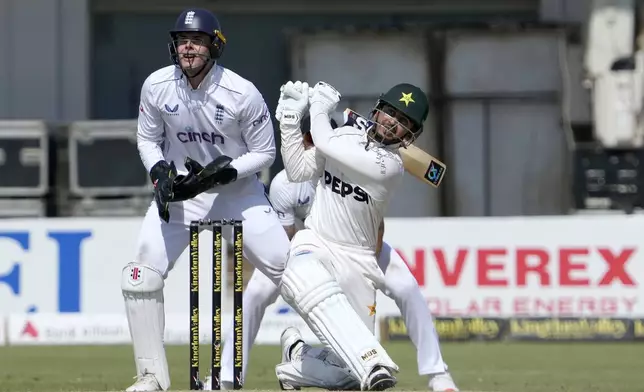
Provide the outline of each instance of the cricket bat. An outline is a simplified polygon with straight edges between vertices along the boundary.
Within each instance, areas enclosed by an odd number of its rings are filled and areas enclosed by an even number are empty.
[[[412,144],[404,148],[399,149],[403,162],[406,171],[420,180],[436,188],[438,188],[443,178],[447,168],[445,164],[428,153]]]
[[[441,183],[447,168],[445,164],[428,153],[412,144],[404,148],[399,149],[403,162],[406,171],[418,179],[436,188],[438,188]],[[347,108],[344,112],[345,125],[350,125],[367,131],[376,124],[352,110]]]

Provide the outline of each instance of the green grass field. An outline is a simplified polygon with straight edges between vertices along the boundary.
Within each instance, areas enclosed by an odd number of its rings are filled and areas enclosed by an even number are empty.
[[[443,348],[444,356],[457,383],[462,391],[523,391],[527,392],[564,391],[644,391],[644,345],[623,343],[577,343],[571,344],[549,343],[543,344],[507,343],[444,343]],[[113,391],[122,390],[131,384],[134,370],[131,347],[125,346],[105,346],[101,347],[0,347],[0,391]],[[274,375],[274,367],[280,356],[278,346],[255,346],[253,350],[245,387],[249,390],[277,390],[278,386]],[[427,390],[427,377],[417,375],[415,348],[408,342],[386,343],[386,348],[400,367],[397,390]],[[167,347],[173,385],[171,390],[186,390],[188,386],[188,345]],[[204,346],[202,352],[204,375],[209,355],[208,348]]]

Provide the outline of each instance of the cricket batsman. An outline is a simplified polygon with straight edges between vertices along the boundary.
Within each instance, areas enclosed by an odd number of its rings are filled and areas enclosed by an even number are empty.
[[[189,243],[188,226],[193,219],[243,219],[244,239],[244,256],[276,285],[280,283],[289,246],[289,240],[267,198],[257,173],[271,165],[275,157],[274,133],[269,111],[261,94],[252,83],[232,71],[216,64],[224,50],[226,39],[216,18],[211,12],[201,9],[188,9],[180,14],[170,34],[169,52],[174,64],[155,71],[144,82],[141,91],[137,139],[139,153],[154,185],[154,199],[143,221],[134,258],[123,268],[121,286],[133,345],[137,379],[126,391],[156,391],[169,389],[171,383],[163,341],[165,316],[163,288],[166,277]],[[231,240],[231,231],[225,231],[225,239]]]
[[[377,247],[378,265],[384,274],[385,294],[395,300],[405,320],[411,340],[417,349],[418,374],[429,376],[429,389],[433,391],[458,391],[441,354],[438,336],[424,298],[416,280],[399,254],[388,244],[382,241],[383,230],[381,230]],[[277,377],[282,389],[297,389],[307,387],[319,387],[335,390],[339,390],[356,387],[356,380],[351,377],[345,365],[327,348],[316,348],[304,343],[298,330],[291,327],[282,334],[283,354],[282,362],[276,368]],[[270,185],[269,199],[290,239],[298,230],[304,228],[304,222],[309,213],[315,194],[318,179],[302,182],[289,181],[286,171],[282,170],[273,179]],[[279,297],[279,288],[260,271],[254,271],[244,291],[244,306],[248,311],[248,318],[244,320],[245,333],[249,335],[244,355],[244,374],[247,364],[248,352],[258,333],[266,308]],[[222,360],[224,374],[232,374],[232,349],[233,331],[229,329],[224,340],[224,354]],[[311,119],[307,116],[301,123],[302,139],[305,151],[315,148],[309,132]],[[394,94],[385,94],[381,100],[396,103],[399,97]],[[309,372],[302,372],[302,368],[315,369],[315,377],[309,378]],[[331,128],[337,128],[336,120],[331,120]],[[207,390],[211,385],[206,380]]]
[[[394,374],[399,369],[374,336],[376,289],[385,287],[384,275],[377,262],[377,246],[387,206],[402,179],[404,167],[397,149],[410,143],[422,132],[422,124],[428,115],[428,101],[422,90],[410,84],[397,86],[402,105],[378,101],[370,120],[356,115],[347,118],[350,123],[333,130],[330,124],[330,113],[334,111],[341,97],[335,88],[324,82],[316,84],[309,99],[309,88],[306,83],[290,82],[283,86],[277,113],[283,140],[282,152],[286,172],[290,181],[301,182],[319,179],[310,213],[305,222],[305,229],[298,231],[292,239],[290,252],[280,286],[280,294],[303,318],[322,343],[332,348],[359,384],[360,390],[385,390],[397,384]],[[300,123],[308,107],[311,120],[311,136],[316,148],[305,150],[301,140]],[[311,369],[302,367],[303,373]]]

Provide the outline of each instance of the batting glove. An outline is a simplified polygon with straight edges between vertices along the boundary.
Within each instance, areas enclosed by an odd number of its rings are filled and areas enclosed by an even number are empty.
[[[320,81],[315,86],[309,100],[310,106],[310,112],[312,120],[317,114],[323,113],[329,114],[335,110],[341,98],[341,95],[334,87],[327,83]]]
[[[276,118],[280,123],[280,127],[295,128],[299,128],[302,119],[308,107],[309,101],[309,88],[308,83],[299,81],[295,82],[290,81],[281,87],[281,92],[276,112]]]

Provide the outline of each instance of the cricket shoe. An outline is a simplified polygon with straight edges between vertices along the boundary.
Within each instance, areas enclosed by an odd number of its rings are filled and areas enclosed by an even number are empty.
[[[363,388],[363,390],[374,391],[382,391],[394,387],[398,381],[396,379],[386,367],[380,366],[374,367],[367,380],[366,384],[366,388]]]
[[[126,389],[126,392],[144,392],[161,391],[162,389],[159,384],[154,375],[149,373],[147,373],[137,377],[137,381],[132,385]]]
[[[456,386],[449,372],[445,372],[432,375],[429,382],[429,387],[431,391],[438,392],[458,392],[459,390]]]
[[[204,380],[203,385],[203,390],[212,390],[212,378],[211,376],[207,376]],[[220,386],[220,390],[233,390],[233,383],[228,381],[221,381]]]
[[[280,339],[281,340],[282,354],[282,362],[289,362],[298,355],[301,350],[304,346],[304,342],[302,338],[301,334],[298,328],[294,327],[287,327],[283,332]]]
[[[299,330],[295,327],[287,327],[282,333],[280,338],[282,350],[281,362],[284,363],[289,362],[300,352],[304,345],[304,343]],[[278,373],[278,379],[281,390],[300,390],[300,387],[294,386],[280,379]]]

